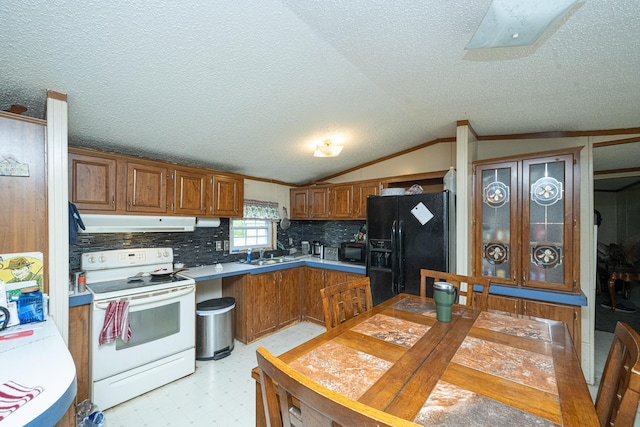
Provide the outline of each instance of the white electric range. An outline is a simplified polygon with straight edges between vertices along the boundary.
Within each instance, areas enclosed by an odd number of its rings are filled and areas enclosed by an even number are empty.
[[[81,255],[81,267],[86,273],[87,288],[93,295],[91,315],[90,358],[91,400],[102,410],[106,409],[187,375],[195,372],[195,280],[182,276],[173,270],[173,250],[169,248],[137,248],[86,253]],[[124,300],[129,301],[129,320],[132,338],[126,343],[119,337],[115,342],[99,345],[99,336],[104,324],[109,303]]]

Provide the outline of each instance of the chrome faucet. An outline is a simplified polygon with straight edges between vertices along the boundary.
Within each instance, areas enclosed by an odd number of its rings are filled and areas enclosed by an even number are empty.
[[[260,258],[258,259],[264,259],[265,248],[261,248],[259,249],[260,253]]]

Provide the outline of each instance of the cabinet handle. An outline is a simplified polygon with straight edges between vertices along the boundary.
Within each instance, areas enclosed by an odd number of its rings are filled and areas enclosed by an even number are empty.
[[[527,315],[527,308],[526,301],[523,301],[523,314],[526,315]]]
[[[522,276],[522,283],[523,285],[526,284],[526,271],[523,271]]]
[[[114,205],[115,205],[115,197],[116,196],[112,195],[112,200],[111,204]]]

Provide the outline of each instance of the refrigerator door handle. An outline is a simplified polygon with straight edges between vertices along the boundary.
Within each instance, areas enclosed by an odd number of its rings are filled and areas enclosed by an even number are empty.
[[[392,225],[391,232],[391,255],[392,253],[391,266],[392,273],[391,288],[392,294],[395,295],[398,293],[398,270],[397,247],[397,226],[398,228],[397,220],[394,220]]]
[[[400,220],[397,235],[398,266],[398,272],[397,293],[403,292],[405,287],[404,278],[404,221]]]

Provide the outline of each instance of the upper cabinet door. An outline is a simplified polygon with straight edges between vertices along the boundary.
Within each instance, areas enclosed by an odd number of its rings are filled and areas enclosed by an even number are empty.
[[[127,162],[127,200],[126,211],[133,212],[156,213],[167,213],[168,209],[167,202],[167,191],[168,169],[163,167],[141,163]]]
[[[578,229],[579,205],[573,186],[579,181],[578,150],[570,152],[542,153],[537,157],[530,156],[493,163],[482,162],[475,166],[476,179],[475,198],[474,270],[498,283],[568,292],[579,292],[579,267],[577,263],[579,247],[579,233]]]
[[[475,238],[478,243],[473,246],[480,252],[476,252],[475,265],[476,272],[481,271],[483,276],[490,276],[499,280],[495,281],[507,284],[517,284],[518,271],[519,267],[518,246],[519,237],[518,220],[519,211],[518,192],[518,163],[514,161],[494,164],[484,164],[476,168],[476,180],[475,207],[476,217]]]
[[[523,188],[528,196],[523,198],[522,240],[523,244],[522,258],[522,282],[523,286],[540,287],[568,291],[577,290],[577,282],[574,278],[574,261],[579,258],[573,253],[580,248],[573,241],[579,234],[573,229],[577,227],[577,217],[574,212],[573,187],[574,156],[568,155],[559,155],[536,159],[523,160]]]
[[[177,169],[174,172],[174,201],[173,212],[177,214],[194,215],[206,216],[207,210],[206,203],[207,175],[204,173]]]
[[[116,211],[116,179],[117,163],[115,159],[102,157],[69,153],[68,159],[69,175],[69,198],[71,202],[75,204],[78,209],[96,211]]]
[[[305,219],[309,218],[310,214],[309,190],[306,188],[302,189],[290,189],[290,201],[291,219]]]
[[[310,217],[314,219],[328,219],[330,214],[329,203],[329,186],[322,186],[320,187],[313,187],[309,189],[310,205]]]
[[[244,182],[242,178],[238,178],[220,175],[213,175],[212,179],[213,185],[213,192],[212,215],[218,217],[225,217],[238,218],[243,216],[243,198]]]
[[[342,184],[340,185],[334,185],[330,187],[331,203],[330,213],[331,218],[338,219],[353,219],[354,191],[354,184]]]
[[[380,191],[381,185],[380,181],[368,181],[366,182],[362,182],[356,183],[354,191],[355,192],[354,203],[354,213],[355,219],[359,219],[366,220],[366,200],[368,196],[376,196],[380,195]]]

